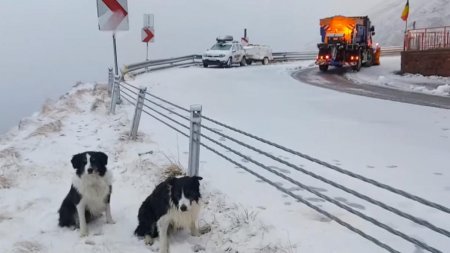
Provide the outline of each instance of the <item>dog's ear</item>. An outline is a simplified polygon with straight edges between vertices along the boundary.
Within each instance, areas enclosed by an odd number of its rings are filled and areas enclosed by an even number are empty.
[[[199,176],[193,176],[192,178],[198,181],[202,180],[203,178]]]
[[[101,161],[99,162],[105,166],[107,165],[108,161],[108,157],[105,153],[101,152],[96,152],[97,155],[99,160]]]
[[[77,169],[82,167],[83,163],[83,162],[85,155],[84,153],[78,153],[80,154],[73,155],[72,159],[71,160],[72,165],[74,169]]]
[[[171,186],[173,186],[175,183],[176,179],[177,178],[172,176],[168,178],[167,177],[166,182]]]

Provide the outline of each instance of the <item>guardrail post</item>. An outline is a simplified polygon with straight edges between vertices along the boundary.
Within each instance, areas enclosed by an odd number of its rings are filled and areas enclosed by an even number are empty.
[[[146,91],[147,91],[147,88],[141,88],[139,91],[134,116],[130,133],[130,137],[132,140],[136,140],[137,138],[137,134],[140,122],[141,114],[143,109]]]
[[[116,75],[114,78],[114,80],[112,90],[111,102],[110,109],[110,113],[115,114],[115,108],[117,103],[118,105],[118,98],[120,90],[120,76]]]
[[[121,104],[122,102],[121,96],[120,83],[121,79],[122,81],[122,76],[118,75],[117,74],[118,81],[117,81],[119,85],[117,85],[117,93],[116,102],[117,104]]]
[[[111,95],[112,93],[114,79],[113,70],[110,66],[110,68],[108,68],[108,94]]]
[[[190,110],[191,114],[190,119],[190,130],[189,151],[188,172],[188,176],[197,176],[199,173],[199,168],[200,146],[200,141],[201,121],[201,117],[202,105],[191,105]]]

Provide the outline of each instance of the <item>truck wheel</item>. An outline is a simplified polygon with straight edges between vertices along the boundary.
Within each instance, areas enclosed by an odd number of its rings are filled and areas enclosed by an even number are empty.
[[[263,65],[265,65],[269,64],[269,59],[266,57],[265,57],[262,62]]]
[[[374,57],[373,50],[371,49],[369,49],[369,52],[368,52],[366,61],[363,66],[368,67],[372,66],[374,61]]]
[[[207,68],[208,66],[209,65],[205,62],[203,62],[203,67]]]
[[[245,66],[246,64],[246,58],[244,57],[243,56],[240,62],[240,66]]]
[[[227,68],[231,68],[232,62],[232,58],[230,57],[225,64],[226,69]]]
[[[319,65],[319,69],[323,72],[326,72],[328,70],[328,66],[330,65]]]
[[[246,59],[246,63],[247,65],[251,65],[252,64],[252,60],[250,59]]]
[[[361,56],[361,54],[359,54],[359,59],[357,65],[353,66],[352,67],[353,70],[356,71],[360,71],[362,63]]]

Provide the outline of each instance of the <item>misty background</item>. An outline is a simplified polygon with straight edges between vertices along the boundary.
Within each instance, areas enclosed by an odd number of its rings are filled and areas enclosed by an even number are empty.
[[[72,1],[50,0],[31,1],[27,0],[2,0],[0,7],[0,16],[3,20],[0,25],[0,134],[17,125],[20,119],[38,111],[46,99],[56,99],[70,89],[77,81],[92,82],[98,81],[105,82],[107,78],[107,67],[113,66],[112,33],[99,31],[98,26],[96,0],[80,0]],[[341,14],[361,16],[370,15],[371,9],[382,14],[383,6],[389,2],[394,16],[389,23],[399,26],[404,26],[399,17],[405,2],[404,0],[375,0],[371,1],[343,0],[304,1],[294,0],[220,0],[128,0],[130,31],[117,33],[119,67],[125,64],[143,61],[145,57],[145,43],[141,43],[141,31],[144,13],[152,13],[155,17],[155,42],[149,45],[150,59],[180,56],[195,53],[201,53],[213,44],[217,36],[231,34],[238,40],[246,27],[251,42],[270,45],[274,51],[297,51],[314,48],[319,39],[319,18]],[[445,2],[449,0],[433,0]]]

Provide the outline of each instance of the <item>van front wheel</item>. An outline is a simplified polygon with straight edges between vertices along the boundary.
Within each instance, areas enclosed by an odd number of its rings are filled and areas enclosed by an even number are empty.
[[[229,58],[228,59],[225,65],[226,68],[231,68],[232,62],[232,58],[231,57]]]

